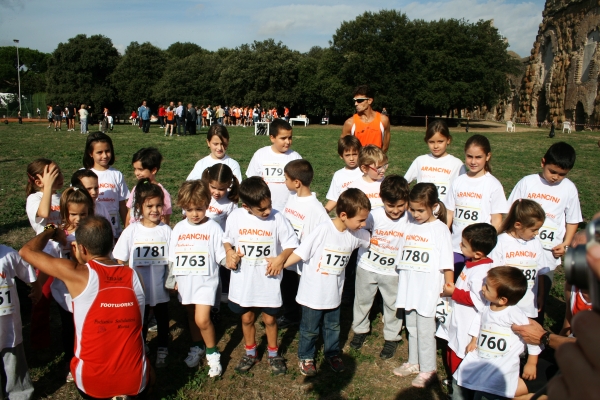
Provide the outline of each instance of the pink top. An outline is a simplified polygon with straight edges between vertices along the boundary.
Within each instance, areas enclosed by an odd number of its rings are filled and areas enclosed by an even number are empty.
[[[172,210],[171,197],[167,190],[159,183],[157,183],[163,191],[164,195],[164,203],[162,213],[163,216],[170,215],[172,214]],[[140,220],[134,217],[133,204],[135,193],[135,186],[130,193],[129,197],[126,204],[127,208],[132,210],[130,213],[130,223],[136,222]]]

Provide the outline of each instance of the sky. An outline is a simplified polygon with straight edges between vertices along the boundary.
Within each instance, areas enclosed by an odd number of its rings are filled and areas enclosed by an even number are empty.
[[[443,18],[463,18],[472,22],[482,19],[492,19],[502,35],[508,39],[511,50],[523,57],[529,55],[541,23],[544,0],[423,0],[370,1],[346,0],[331,1],[299,0],[289,3],[266,0],[254,0],[247,2],[224,0],[213,1],[183,0],[93,0],[54,0],[50,1],[30,0],[0,0],[0,46],[13,46],[13,38],[20,41],[19,46],[51,53],[59,44],[79,34],[101,34],[112,39],[114,45],[121,53],[131,41],[150,43],[164,49],[174,42],[193,42],[207,49],[234,48],[243,44],[272,38],[293,49],[304,52],[315,46],[327,47],[334,33],[343,21],[350,21],[366,11],[376,12],[383,9],[394,9],[403,12],[411,19],[437,20]]]

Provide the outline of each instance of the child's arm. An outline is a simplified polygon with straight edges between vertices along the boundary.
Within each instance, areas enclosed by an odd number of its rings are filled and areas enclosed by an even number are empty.
[[[127,217],[128,215],[128,209],[126,205],[127,204],[127,200],[123,200],[119,201],[119,213],[120,217],[124,224],[128,221]]]
[[[472,336],[471,339],[470,343],[467,345],[466,349],[466,353],[468,353],[477,349],[477,339],[479,339],[475,336]]]
[[[526,380],[535,380],[536,378],[536,374],[538,358],[538,355],[533,355],[529,354],[528,357],[527,362],[524,367],[523,371],[522,378]]]
[[[491,217],[491,225],[493,225],[496,229],[496,231],[500,232],[503,217],[502,214],[497,213],[499,214],[492,214]]]
[[[443,270],[445,285],[447,284],[451,284],[454,285],[454,271],[445,269],[446,270]]]
[[[563,242],[552,249],[553,256],[557,259],[565,254],[565,247],[571,244],[575,235],[577,231],[578,224],[572,224],[566,223],[566,231]]]
[[[445,283],[444,286],[443,290],[442,297],[452,297],[455,292],[455,287],[454,283],[450,282],[451,283]]]
[[[52,164],[44,167],[44,171],[42,175],[37,174],[37,179],[39,179],[43,185],[43,189],[42,190],[43,194],[37,211],[37,217],[44,218],[50,217],[52,196],[54,192],[53,187],[55,181],[59,175],[60,171],[56,165]]]
[[[539,313],[542,309],[544,304],[544,278],[540,279],[539,275],[537,278],[538,280],[537,302],[537,309]]]
[[[226,253],[226,267],[231,270],[236,270],[238,264],[240,260],[243,255],[235,250],[230,243],[225,242],[224,245],[223,243]]]
[[[123,220],[124,224],[124,228],[126,228],[128,227],[130,223],[131,213],[131,209],[128,209],[127,212],[126,218]]]
[[[446,215],[447,221],[447,225],[450,230],[451,230],[452,226],[454,211],[447,210],[447,217]]]
[[[41,298],[43,293],[42,292],[42,286],[39,281],[40,280],[36,280],[36,281],[31,283],[31,289],[30,293],[28,297],[31,299],[33,304],[36,304]]]
[[[279,274],[283,269],[287,259],[288,259],[295,249],[296,248],[289,248],[283,250],[278,256],[272,259],[269,263],[267,267],[266,276],[275,276]]]
[[[566,305],[565,316],[562,329],[558,334],[566,337],[570,335],[572,330],[571,327],[572,312],[571,307],[571,290],[570,285],[566,283],[565,285],[564,300]]]
[[[328,213],[332,211],[336,206],[337,202],[336,202],[332,200],[328,200],[327,204],[324,207]]]

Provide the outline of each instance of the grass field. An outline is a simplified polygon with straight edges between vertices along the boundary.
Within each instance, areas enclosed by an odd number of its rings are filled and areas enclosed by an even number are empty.
[[[383,343],[381,315],[373,310],[372,332],[361,352],[350,351],[348,345],[352,308],[342,307],[342,342],[347,371],[336,375],[323,365],[317,377],[308,379],[299,374],[297,367],[297,329],[280,330],[281,347],[288,361],[289,373],[282,377],[271,376],[265,358],[246,377],[234,373],[233,368],[243,353],[242,335],[239,320],[224,307],[216,330],[225,371],[221,379],[212,382],[206,376],[206,368],[196,371],[189,370],[183,363],[190,343],[184,312],[174,299],[171,304],[171,332],[173,339],[169,349],[168,368],[159,371],[153,398],[160,399],[221,398],[303,398],[326,399],[347,398],[378,399],[401,398],[433,399],[445,397],[439,385],[423,390],[410,388],[410,379],[394,377],[391,370],[407,357],[407,344],[400,346],[394,359],[384,362],[377,357]],[[18,249],[33,236],[25,212],[26,165],[37,157],[51,158],[60,166],[68,183],[71,172],[81,168],[85,137],[77,132],[55,132],[42,123],[0,125],[0,242]],[[597,182],[600,171],[598,140],[600,136],[597,132],[559,133],[556,139],[547,139],[547,130],[507,133],[499,129],[478,129],[472,126],[470,134],[458,129],[453,130],[454,141],[448,151],[462,159],[462,148],[467,138],[474,132],[486,134],[492,143],[492,165],[494,175],[502,182],[507,197],[518,179],[540,170],[540,160],[548,146],[555,141],[565,140],[577,149],[577,162],[569,177],[578,186],[584,220],[588,221],[600,207]],[[198,136],[165,138],[154,124],[150,134],[142,134],[138,127],[116,126],[112,134],[116,155],[115,168],[123,172],[131,188],[135,180],[131,166],[131,155],[141,147],[155,146],[159,148],[165,159],[157,178],[173,196],[196,162],[207,154],[204,132]],[[312,188],[323,203],[333,173],[344,165],[335,152],[341,126],[295,127],[293,148],[312,163],[316,172]],[[25,299],[22,303],[25,343],[30,367],[39,398],[78,399],[74,384],[64,384],[60,336],[60,322],[53,323],[53,345],[49,361],[29,352],[29,304]],[[426,153],[423,128],[396,127],[392,129],[388,174],[403,174],[416,156]],[[253,128],[231,128],[229,155],[239,161],[244,172],[255,150],[270,143],[267,137],[253,135]],[[562,300],[562,274],[558,273],[545,323],[556,331],[562,322],[564,307]],[[264,330],[258,326],[260,350],[265,352]],[[180,210],[174,208],[172,226],[180,219]],[[150,340],[153,355],[156,349],[155,340]],[[57,311],[52,316],[59,320]],[[323,357],[319,354],[319,365]]]

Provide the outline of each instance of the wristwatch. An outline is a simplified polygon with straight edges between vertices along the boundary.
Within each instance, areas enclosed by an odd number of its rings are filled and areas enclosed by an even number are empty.
[[[551,332],[547,331],[545,331],[545,333],[541,336],[540,340],[540,344],[545,346],[546,347],[550,346],[549,345]]]
[[[44,231],[51,229],[52,229],[56,230],[57,228],[58,227],[54,224],[48,224],[44,227]]]

